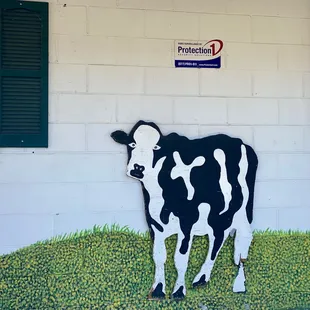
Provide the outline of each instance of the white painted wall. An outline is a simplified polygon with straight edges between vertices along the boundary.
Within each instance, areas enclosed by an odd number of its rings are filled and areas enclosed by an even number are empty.
[[[173,130],[193,138],[212,133],[222,132],[241,137],[258,152],[260,162],[256,195],[254,229],[310,229],[310,65],[310,0],[81,0],[52,0],[50,8],[50,145],[49,149],[1,149],[0,160],[0,251],[4,253],[55,235],[114,222],[142,230],[146,229],[143,213],[142,195],[138,183],[125,176],[126,150],[113,142],[109,136],[112,130],[122,128],[127,130],[140,118],[156,121],[166,134]],[[174,69],[173,64],[174,39],[216,39],[224,40],[223,69]]]

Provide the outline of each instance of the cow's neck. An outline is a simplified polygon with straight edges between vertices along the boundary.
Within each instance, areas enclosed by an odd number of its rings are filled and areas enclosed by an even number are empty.
[[[147,191],[148,191],[150,198],[150,199],[161,198],[162,198],[162,195],[163,191],[159,184],[158,179],[157,177],[153,177],[151,178],[145,178],[143,181],[144,186]]]
[[[152,174],[146,175],[143,180],[143,184],[149,195],[150,199],[150,201],[148,207],[151,218],[160,224],[163,224],[161,220],[160,219],[160,214],[162,209],[164,205],[163,193],[163,189],[159,186],[158,176],[164,160],[166,159],[164,157],[160,162],[160,164],[155,167]]]
[[[142,181],[145,187],[149,194],[151,199],[160,198],[162,199],[162,193],[163,191],[159,184],[159,182],[158,177],[161,170],[164,162],[167,156],[163,156],[165,157],[160,158],[155,165],[155,167],[151,169],[145,175],[145,176]]]

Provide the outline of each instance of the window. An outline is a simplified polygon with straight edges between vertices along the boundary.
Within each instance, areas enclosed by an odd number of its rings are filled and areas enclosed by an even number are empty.
[[[26,2],[13,0],[0,0],[0,147],[48,147],[48,3],[30,2]]]

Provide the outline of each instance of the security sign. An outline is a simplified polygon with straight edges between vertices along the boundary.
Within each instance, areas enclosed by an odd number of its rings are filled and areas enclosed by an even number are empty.
[[[183,67],[206,68],[221,68],[221,52],[223,48],[223,41],[216,39],[208,41],[193,41],[183,42],[175,41],[175,67]]]

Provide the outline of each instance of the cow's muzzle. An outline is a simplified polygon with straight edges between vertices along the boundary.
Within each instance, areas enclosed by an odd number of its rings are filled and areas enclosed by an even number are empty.
[[[136,164],[133,165],[134,169],[131,170],[130,173],[131,176],[139,179],[142,179],[144,176],[143,171],[144,173],[145,168],[144,166]]]

